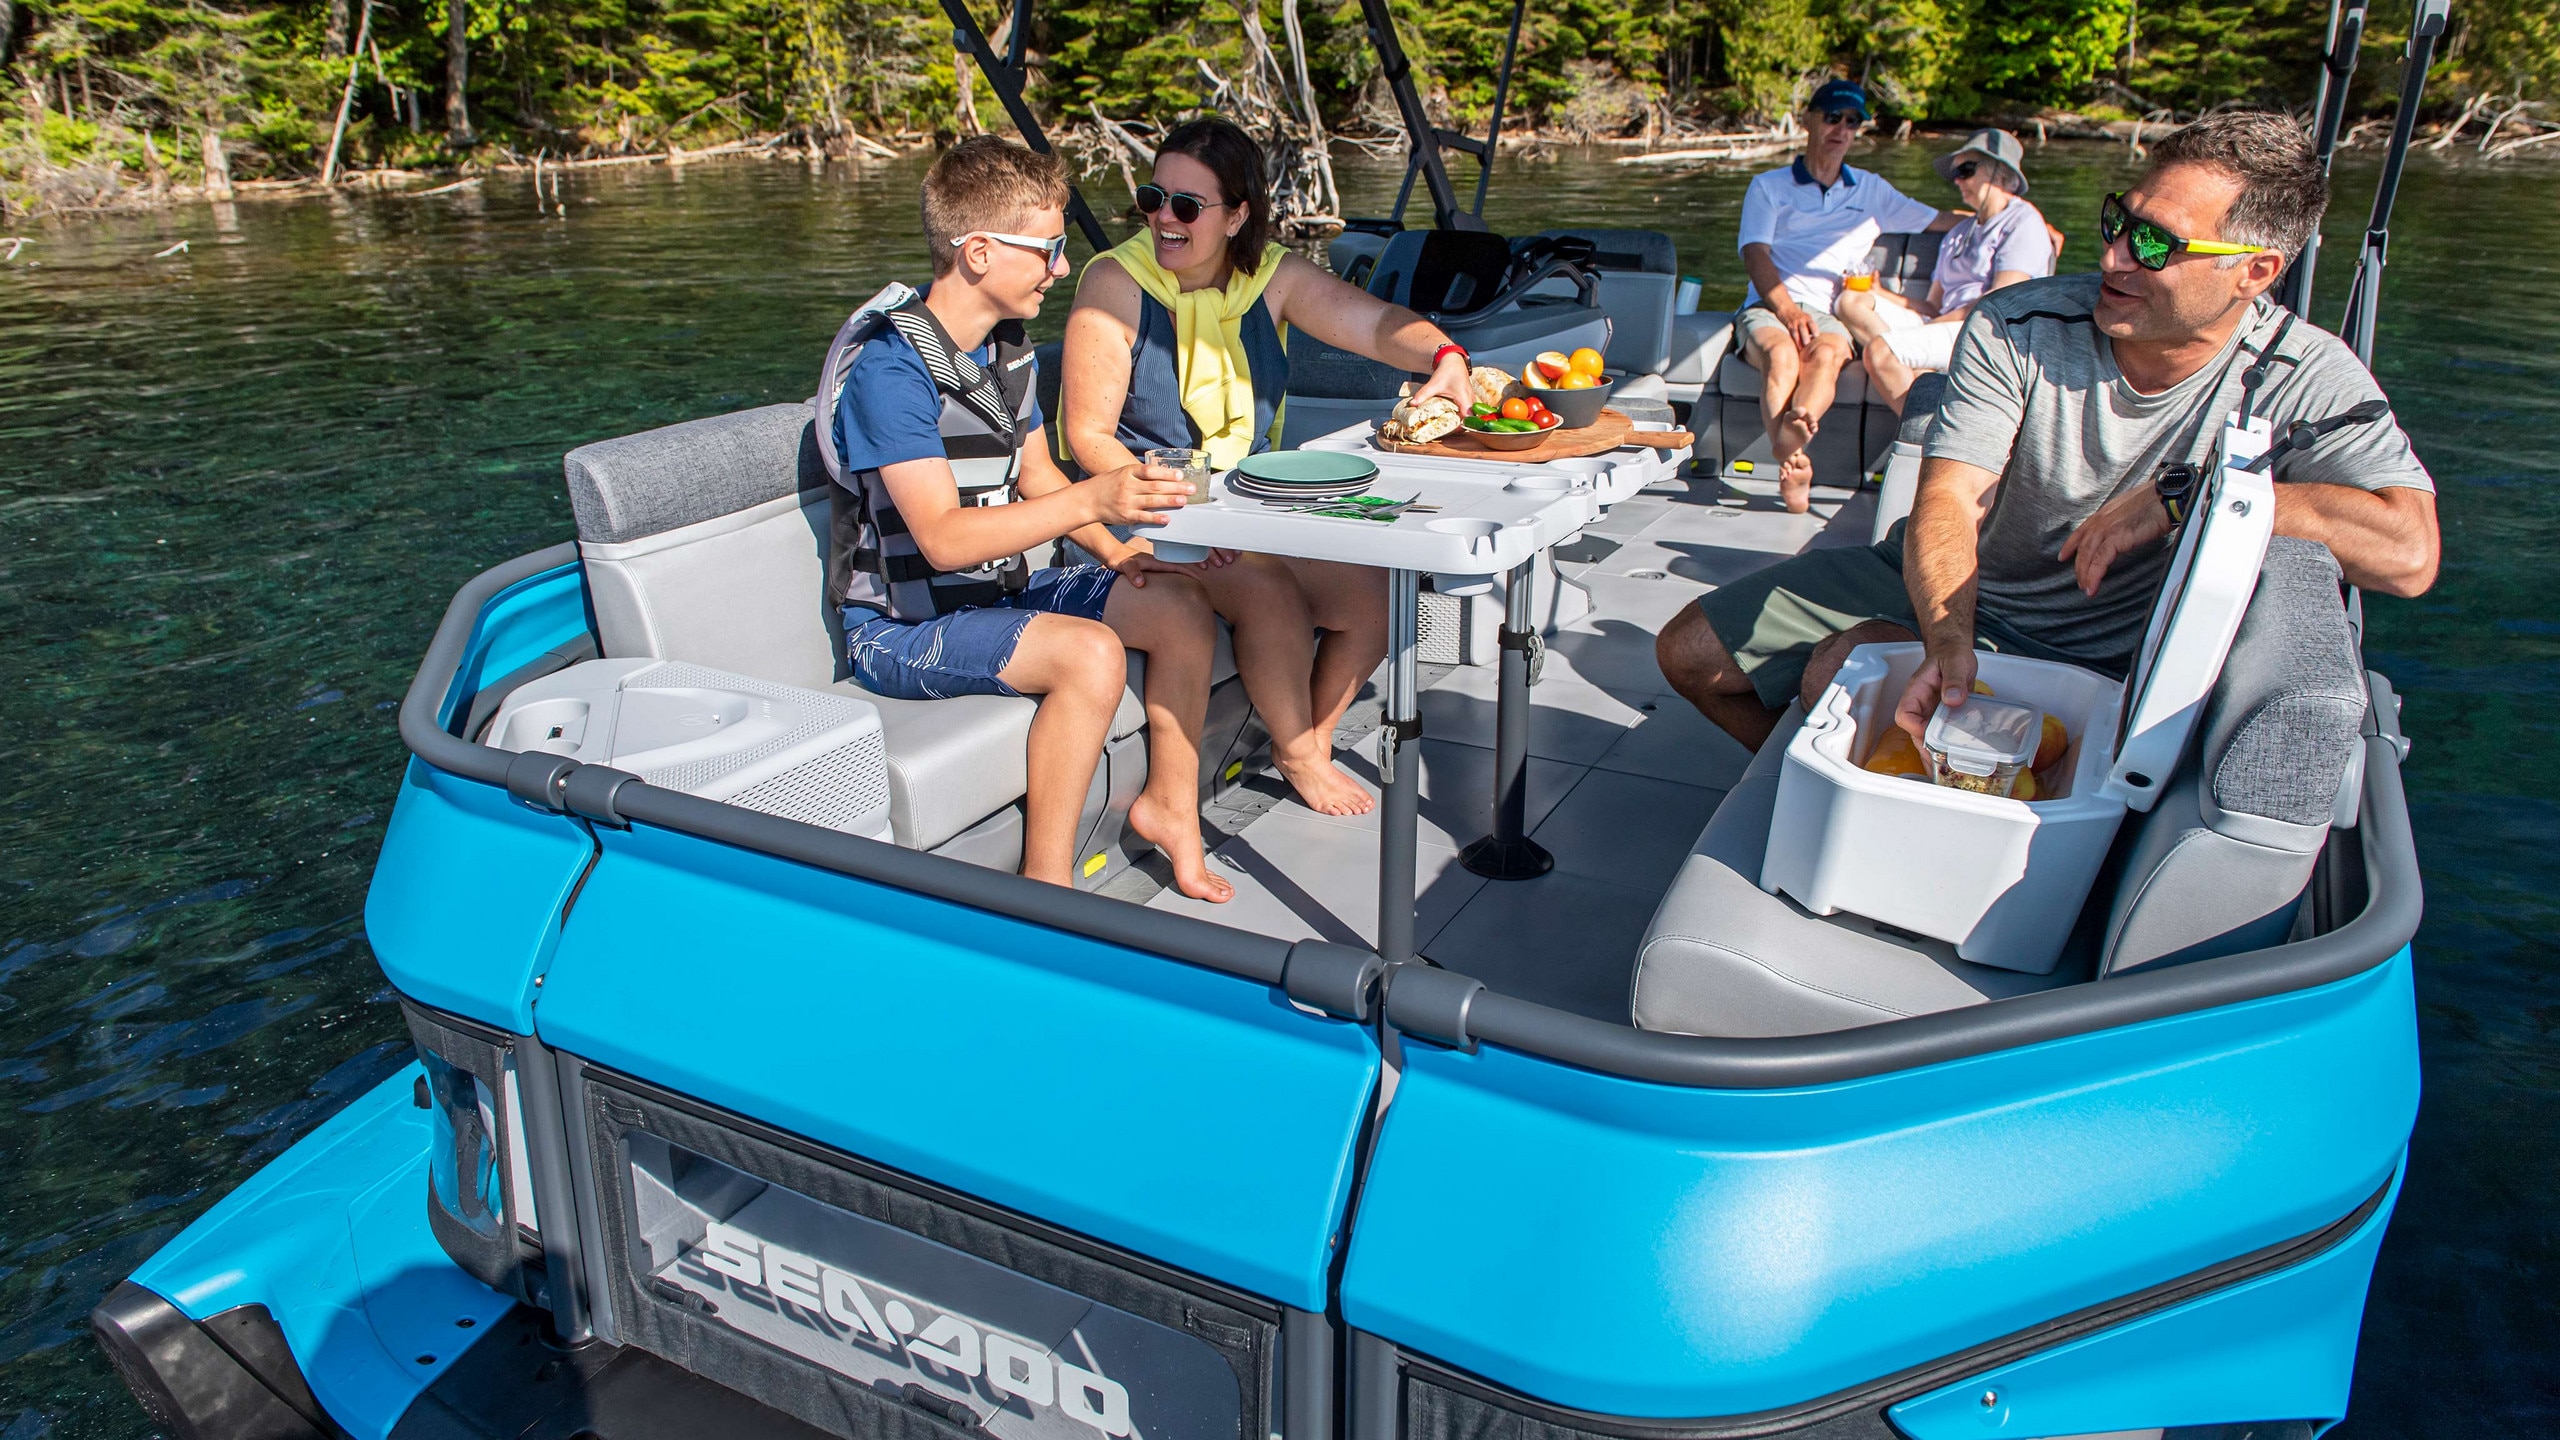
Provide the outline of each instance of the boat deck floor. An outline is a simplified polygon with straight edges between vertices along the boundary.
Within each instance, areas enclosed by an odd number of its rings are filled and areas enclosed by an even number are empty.
[[[1554,871],[1533,881],[1490,882],[1462,868],[1458,850],[1491,828],[1498,667],[1426,667],[1423,673],[1416,942],[1423,956],[1510,994],[1591,1016],[1624,1022],[1636,951],[1661,895],[1750,754],[1668,689],[1654,658],[1655,633],[1696,596],[1805,549],[1868,542],[1874,493],[1817,488],[1811,514],[1787,515],[1769,486],[1699,477],[1668,481],[1620,505],[1557,553],[1560,574],[1590,594],[1590,613],[1551,632],[1541,681],[1532,689],[1527,812],[1532,837],[1554,855]],[[1167,887],[1160,859],[1125,872],[1103,892],[1273,936],[1375,943],[1379,815],[1332,817],[1302,807],[1274,772],[1232,789],[1206,811],[1212,863],[1237,889],[1227,905],[1194,901]],[[1367,693],[1344,727],[1336,758],[1374,792],[1377,700]]]

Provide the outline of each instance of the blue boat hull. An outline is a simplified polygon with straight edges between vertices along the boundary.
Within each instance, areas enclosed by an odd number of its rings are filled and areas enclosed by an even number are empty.
[[[2366,863],[2388,873],[2365,912],[2320,940],[1842,1036],[1742,1042],[1645,1035],[1466,990],[1473,981],[1310,941],[1291,946],[762,817],[458,740],[475,705],[589,645],[581,575],[565,548],[499,570],[459,596],[402,719],[411,761],[367,906],[368,933],[427,1057],[301,1141],[167,1245],[99,1310],[99,1334],[164,1428],[185,1436],[520,1434],[547,1415],[613,1440],[688,1425],[794,1434],[1024,1436],[1358,1440],[1773,1435],[2036,1436],[2273,1422],[2309,1434],[2343,1415],[2367,1276],[2395,1195],[2419,1092],[2409,949],[2415,882],[2392,748],[2370,745]],[[659,1248],[645,1210],[718,1170],[856,1247],[922,1253],[1000,1310],[1071,1300],[1089,1319],[1184,1360],[1123,1386],[1102,1358],[1023,1360],[1090,1393],[935,1368],[925,1335],[856,1315],[888,1281],[730,1214],[721,1265]],[[1157,1404],[1212,1350],[1223,1367],[1159,1421],[1112,1411],[1094,1396]]]

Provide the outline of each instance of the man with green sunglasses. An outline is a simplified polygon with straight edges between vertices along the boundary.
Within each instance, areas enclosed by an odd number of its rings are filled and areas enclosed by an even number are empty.
[[[2281,115],[2224,111],[2155,143],[2148,172],[2101,207],[2099,272],[2024,281],[1981,297],[1961,333],[1927,437],[1915,509],[1875,547],[1813,550],[1706,595],[1662,628],[1656,653],[1671,684],[1730,733],[1756,748],[1792,699],[1814,700],[1855,644],[1921,639],[1929,656],[1901,700],[1897,719],[1917,735],[1939,704],[1964,704],[1982,647],[2124,674],[2141,642],[2187,501],[2183,477],[2208,460],[2222,428],[2253,388],[2252,411],[2282,433],[2294,422],[2331,420],[2383,397],[2373,378],[2339,338],[2289,316],[2266,297],[2325,209],[2328,183],[2299,124]],[[2378,423],[2345,424],[2276,461],[2277,532],[2326,545],[2349,582],[2381,595],[2414,596],[2432,585],[2440,556],[2432,481],[2385,410]]]

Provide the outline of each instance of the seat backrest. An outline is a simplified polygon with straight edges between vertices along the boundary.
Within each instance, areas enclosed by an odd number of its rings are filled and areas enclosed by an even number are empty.
[[[1605,359],[1610,367],[1637,374],[1661,373],[1669,364],[1677,273],[1676,243],[1664,232],[1621,228],[1566,228],[1538,232],[1530,241],[1571,238],[1590,242],[1594,252],[1587,266],[1597,273],[1599,303],[1614,322]],[[1539,293],[1572,294],[1573,286],[1560,281],[1541,288]]]
[[[1884,233],[1869,253],[1868,262],[1885,288],[1897,293],[1924,297],[1933,279],[1942,239],[1940,232]]]
[[[807,688],[824,688],[840,676],[840,625],[824,601],[829,485],[817,453],[808,404],[771,406],[698,420],[583,446],[568,455],[564,466],[602,652],[607,657],[681,660]]]
[[[1509,243],[1501,237],[1480,232],[1441,230],[1403,231],[1390,238],[1369,279],[1369,293],[1424,313],[1467,314],[1493,300],[1501,291],[1512,261]]]
[[[2188,754],[2153,810],[2137,817],[2111,907],[2099,974],[2261,948],[2285,940],[2329,827],[2339,788],[2357,751],[2369,698],[2342,600],[2340,569],[2328,550],[2317,543],[2278,535],[2270,544],[2256,589]]]

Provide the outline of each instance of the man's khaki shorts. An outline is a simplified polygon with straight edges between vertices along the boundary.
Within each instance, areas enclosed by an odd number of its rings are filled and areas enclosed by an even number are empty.
[[[1881,542],[1865,547],[1836,547],[1806,551],[1699,597],[1698,604],[1726,652],[1750,679],[1761,703],[1780,710],[1798,698],[1811,654],[1822,641],[1874,619],[1919,631],[1902,573],[1904,526],[1899,521]],[[2087,666],[2121,676],[2125,664],[2094,664],[2035,642],[1989,614],[1976,615],[1976,648]]]
[[[1765,302],[1754,300],[1735,315],[1737,341],[1747,362],[1765,372],[1767,368],[1767,353],[1761,336],[1765,333],[1772,338],[1766,343],[1793,345],[1785,324]],[[1845,325],[1825,308],[1800,304],[1799,308],[1813,319],[1818,335],[1838,336],[1846,345],[1853,339]]]

